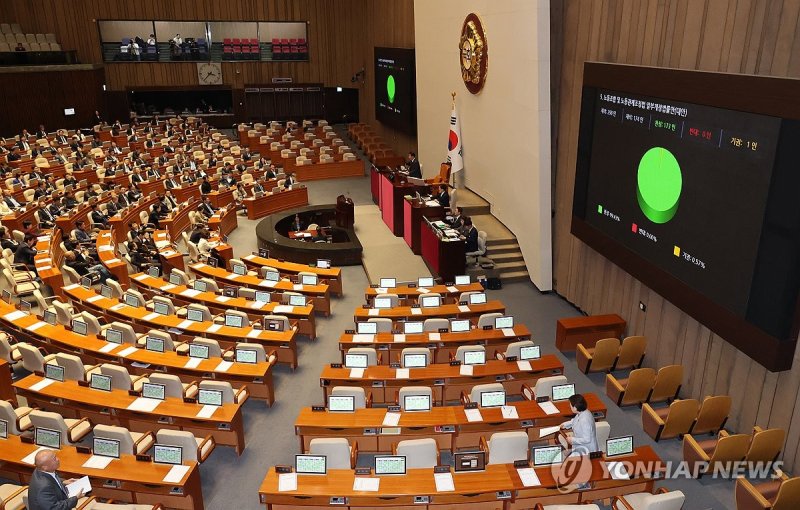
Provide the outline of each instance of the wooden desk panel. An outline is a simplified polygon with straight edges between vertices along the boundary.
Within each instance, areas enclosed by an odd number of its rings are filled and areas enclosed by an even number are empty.
[[[300,188],[294,188],[290,190],[282,191],[276,194],[266,194],[260,198],[250,197],[243,200],[247,210],[248,219],[253,220],[288,209],[305,206],[309,205],[308,194],[308,190],[305,186]]]
[[[209,229],[219,231],[220,235],[227,235],[238,227],[238,222],[236,208],[228,208],[222,215],[218,212],[209,219],[208,224]]]
[[[99,424],[121,426],[137,432],[156,431],[160,429],[169,429],[190,431],[201,437],[211,434],[216,443],[222,446],[234,447],[237,454],[241,454],[245,446],[242,405],[233,403],[219,406],[210,418],[201,418],[196,415],[204,407],[199,404],[189,404],[178,398],[168,398],[163,401],[151,412],[129,410],[128,407],[138,398],[123,390],[114,390],[107,392],[79,386],[76,381],[55,382],[38,391],[33,391],[31,387],[45,378],[35,375],[31,375],[13,384],[18,395],[26,398],[29,406],[59,413],[66,418],[88,418],[92,425]]]
[[[87,468],[82,466],[92,455],[79,453],[74,447],[63,446],[58,454],[60,462],[59,473],[63,479],[89,476],[93,489],[92,494],[99,497],[144,504],[162,503],[168,508],[191,510],[204,510],[199,467],[196,462],[186,462],[190,469],[179,483],[169,483],[162,481],[173,466],[167,465],[136,461],[135,456],[123,455],[102,470]],[[3,446],[0,450],[0,475],[26,486],[30,480],[34,467],[21,461],[39,448],[35,445],[21,442],[18,436],[11,436],[2,442]],[[107,484],[109,480],[113,481],[111,485]]]
[[[336,161],[329,163],[317,163],[309,165],[298,165],[292,160],[287,160],[285,167],[295,173],[299,182],[326,179],[352,177],[364,177],[364,162],[359,159],[351,161]]]
[[[354,322],[366,321],[371,318],[389,318],[395,321],[405,320],[420,321],[430,318],[468,318],[477,320],[480,315],[488,313],[505,313],[505,307],[501,301],[492,300],[484,304],[468,305],[447,304],[437,307],[423,307],[417,308],[406,306],[401,306],[384,309],[378,309],[375,315],[375,309],[367,308],[355,309]],[[461,308],[462,306],[468,309]]]
[[[98,257],[100,261],[112,275],[120,284],[124,288],[129,287],[128,271],[129,273],[127,262],[119,257],[116,252],[116,246],[113,241],[113,232],[105,230],[99,232],[95,242]]]
[[[404,197],[403,210],[404,231],[403,236],[406,243],[412,250],[415,255],[421,255],[421,230],[425,217],[431,220],[439,220],[444,218],[447,212],[441,205],[429,206],[423,201]]]
[[[370,304],[377,294],[397,294],[400,299],[409,300],[415,304],[424,295],[430,293],[439,293],[446,302],[452,302],[457,303],[460,294],[466,292],[485,292],[484,288],[479,282],[475,282],[468,285],[437,285],[425,288],[413,287],[402,285],[392,288],[380,288],[370,287],[365,290],[365,300]]]
[[[247,265],[249,269],[258,271],[261,267],[266,266],[273,267],[283,274],[292,275],[296,275],[301,272],[308,272],[316,274],[322,281],[330,287],[331,293],[341,296],[343,293],[343,286],[341,272],[341,268],[332,267],[328,269],[323,269],[310,265],[292,262],[277,260],[279,259],[261,257],[256,254],[251,254],[242,257],[243,262]]]
[[[127,240],[128,224],[132,222],[141,223],[140,218],[140,212],[144,211],[148,212],[151,206],[158,200],[155,196],[154,198],[141,200],[136,204],[129,208],[122,214],[119,213],[109,218],[109,222],[110,228],[113,233],[114,244],[118,244]]]
[[[18,406],[15,392],[12,387],[11,366],[4,359],[0,359],[0,399],[11,401],[14,406]]]
[[[60,270],[64,260],[64,253],[60,245],[62,241],[62,231],[59,229],[54,229],[54,234],[40,235],[37,239],[36,248],[38,252],[43,252],[36,255],[34,260],[38,275],[44,283],[52,289],[54,295],[64,299],[61,289],[64,284],[64,277]]]
[[[601,315],[564,318],[557,320],[556,347],[563,352],[575,351],[579,342],[587,348],[593,348],[598,340],[611,337],[620,338],[624,333],[626,326],[626,321],[616,313],[615,314]]]
[[[389,354],[382,357],[382,364],[388,364],[391,356],[396,359],[404,347],[426,347],[432,351],[434,363],[445,363],[449,361],[449,356],[455,353],[459,345],[482,345],[486,347],[487,357],[492,357],[494,349],[504,352],[509,343],[531,339],[531,331],[524,325],[515,325],[513,329],[514,335],[507,336],[503,330],[483,330],[473,329],[468,332],[450,333],[442,333],[402,334],[380,333],[376,335],[357,335],[345,333],[340,336],[339,343],[343,363],[345,351],[353,347],[372,347]]]

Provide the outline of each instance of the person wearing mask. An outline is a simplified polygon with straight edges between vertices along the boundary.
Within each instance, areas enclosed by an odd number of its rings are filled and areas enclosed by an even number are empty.
[[[56,450],[44,449],[37,452],[34,459],[35,468],[29,480],[27,509],[32,510],[70,510],[76,508],[78,501],[83,495],[83,488],[76,495],[69,498],[67,486],[76,481],[75,479],[62,480],[56,471],[61,467]]]

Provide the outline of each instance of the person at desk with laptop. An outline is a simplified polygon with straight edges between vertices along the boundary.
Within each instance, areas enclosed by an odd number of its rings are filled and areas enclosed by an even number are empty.
[[[408,172],[408,176],[410,177],[422,179],[421,166],[419,162],[416,157],[416,155],[412,150],[408,154],[408,159],[406,162],[406,167]]]

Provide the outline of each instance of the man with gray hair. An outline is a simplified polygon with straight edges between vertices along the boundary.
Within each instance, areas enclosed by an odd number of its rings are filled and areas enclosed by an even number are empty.
[[[35,469],[32,474],[28,490],[28,510],[70,510],[76,507],[79,499],[84,495],[82,489],[77,496],[69,497],[66,486],[74,482],[74,478],[62,481],[57,473],[60,463],[56,451],[47,449],[38,451],[35,457]]]

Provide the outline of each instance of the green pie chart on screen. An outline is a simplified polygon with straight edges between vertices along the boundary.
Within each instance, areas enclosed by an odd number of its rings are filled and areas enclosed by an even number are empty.
[[[390,103],[394,103],[396,89],[395,82],[393,75],[389,75],[386,82],[386,85],[388,97]]]
[[[667,149],[660,147],[653,147],[644,154],[639,162],[637,178],[637,199],[640,207],[645,216],[654,223],[661,224],[669,222],[677,212],[682,188],[682,174],[680,166],[674,155]]]

